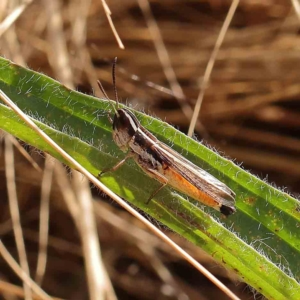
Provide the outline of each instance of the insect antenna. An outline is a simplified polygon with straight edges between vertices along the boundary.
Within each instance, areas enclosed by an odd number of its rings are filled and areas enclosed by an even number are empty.
[[[116,84],[116,77],[115,73],[117,60],[117,57],[115,57],[112,68],[112,74],[113,84],[115,96],[116,106],[112,105],[114,111],[116,115],[119,115],[117,111],[119,106],[119,101]],[[101,91],[106,100],[107,100],[111,101],[104,89],[104,88],[100,80],[97,80],[97,85],[98,83],[99,88]]]
[[[114,60],[112,68],[112,74],[113,84],[115,96],[115,100],[117,104],[116,110],[117,108],[118,110],[119,104],[119,100],[117,91],[116,82],[116,75],[115,73],[117,61],[117,57],[115,57]]]
[[[97,80],[97,82],[98,86],[106,100],[110,100],[104,89],[102,84],[100,80]]]

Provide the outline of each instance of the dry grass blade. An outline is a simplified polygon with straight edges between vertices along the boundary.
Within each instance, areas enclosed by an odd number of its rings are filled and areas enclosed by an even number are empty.
[[[71,6],[71,9],[73,9],[72,16],[76,15],[75,16],[75,19],[73,23],[72,32],[72,41],[73,43],[79,51],[83,48],[85,47],[86,40],[87,20],[88,12],[91,4],[91,0],[83,1],[78,0],[76,6]]]
[[[81,214],[78,202],[76,200],[76,196],[71,186],[68,178],[67,177],[66,171],[65,169],[60,162],[56,161],[55,166],[55,174],[57,179],[56,180],[59,187],[63,196],[63,199],[75,223],[78,230],[79,231],[81,226],[80,221],[81,220],[80,216]]]
[[[16,27],[15,24],[12,24],[9,30],[3,35],[2,39],[3,39],[5,44],[8,51],[7,51],[10,57],[17,63],[21,65],[26,65],[26,63],[22,53],[21,48],[16,31]]]
[[[141,221],[154,233],[170,246],[193,266],[204,275],[229,297],[232,299],[239,299],[235,294],[231,292],[228,288],[209,272],[199,263],[185,251],[175,243],[145,218],[142,216],[134,209],[115,194],[99,181],[91,174],[87,171],[70,156],[42,131],[38,127],[34,122],[30,119],[0,90],[0,95],[3,101],[6,104],[16,112],[21,119],[28,125],[42,138],[65,159],[78,170],[83,174],[94,184],[100,189],[114,200],[131,214],[137,218]]]
[[[16,21],[26,8],[32,1],[33,0],[25,0],[27,1],[23,1],[23,3],[12,11],[1,23],[0,26],[0,37],[9,29],[12,24]]]
[[[5,299],[13,299],[12,296],[23,298],[24,298],[24,293],[23,289],[18,286],[12,284],[4,281],[2,280],[0,280],[0,291],[2,292]],[[39,300],[44,299],[37,295],[32,295],[33,300]],[[53,297],[50,299],[55,300],[62,300],[59,298]]]
[[[84,180],[80,173],[75,174],[74,185],[76,188],[76,196],[73,190],[68,179],[64,167],[58,162],[56,162],[55,172],[57,176],[57,182],[60,186],[63,197],[76,225],[81,237],[83,252],[86,263],[86,271],[88,279],[91,300],[101,296],[102,297],[113,300],[116,298],[112,285],[100,258],[100,249],[96,235],[97,230],[94,223],[94,214],[89,205],[92,200],[90,194],[87,190],[87,184],[82,182]],[[103,275],[99,277],[99,271]]]
[[[118,44],[118,45],[121,49],[125,49],[124,44],[122,42],[121,38],[120,38],[118,33],[113,23],[111,16],[111,12],[105,0],[103,0],[101,1],[106,15],[110,25],[112,31]]]
[[[192,136],[194,132],[195,126],[198,119],[198,118],[202,103],[206,88],[207,88],[208,84],[214,65],[217,56],[220,48],[224,39],[232,19],[238,6],[239,2],[239,0],[233,0],[225,20],[222,27],[219,35],[216,42],[207,65],[201,86],[201,89],[195,106],[193,116],[191,120],[188,132],[188,136]]]
[[[96,82],[98,77],[92,64],[92,60],[89,52],[86,45],[87,33],[88,12],[89,12],[91,1],[81,1],[79,0],[77,5],[72,5],[70,9],[72,10],[71,14],[74,20],[74,24],[72,28],[71,43],[75,46],[76,60],[72,65],[72,68],[77,71],[86,75],[90,86],[95,90],[97,90],[97,86]]]
[[[49,61],[53,64],[54,69],[57,71],[56,74],[61,82],[63,82],[67,87],[73,88],[73,80],[72,71],[70,67],[68,52],[65,39],[63,32],[63,24],[60,7],[60,3],[56,0],[50,1],[44,0],[45,10],[47,12],[48,20],[48,30],[50,43],[52,46],[51,51],[46,51],[49,57]]]
[[[288,150],[300,153],[300,142],[298,139],[270,132],[264,132],[254,129],[242,128],[238,126],[225,123],[220,126],[212,126],[209,128],[210,132],[215,134],[224,136],[229,139],[234,138],[242,141],[245,140],[255,143],[269,146],[280,149],[284,148]],[[293,168],[289,169],[292,173]]]
[[[17,150],[21,153],[24,158],[32,165],[34,169],[41,173],[42,173],[42,170],[38,164],[32,158],[28,153],[20,144],[17,139],[10,135],[8,135],[8,137]]]
[[[291,0],[292,3],[297,16],[300,22],[300,5],[299,0]]]
[[[228,102],[223,104],[221,104],[217,107],[209,104],[208,105],[212,110],[214,106],[215,108],[215,115],[220,117],[218,119],[223,119],[232,117],[232,116],[244,113],[245,114],[251,112],[252,110],[256,113],[260,113],[260,109],[261,109],[268,104],[274,104],[279,102],[292,101],[296,101],[297,97],[300,92],[300,88],[298,83],[296,84],[292,84],[286,88],[280,88],[274,91],[274,93],[270,93],[265,95],[250,96],[242,102],[238,101],[232,102],[230,106]],[[265,113],[265,117],[269,116]],[[254,111],[255,108],[259,111]],[[213,112],[211,111],[208,113],[210,114]]]
[[[53,298],[51,297],[42,290],[29,276],[17,263],[10,254],[2,242],[1,240],[0,242],[0,253],[1,255],[15,273],[22,279],[24,283],[38,295],[41,299],[46,300],[52,300]],[[26,293],[25,296],[26,298]]]
[[[155,270],[157,275],[161,278],[162,282],[168,287],[170,295],[174,294],[175,295],[176,294],[179,299],[182,298],[187,298],[188,300],[188,295],[179,290],[176,282],[172,273],[163,263],[158,257],[156,252],[150,247],[145,243],[143,242],[144,243],[139,243],[138,246],[140,249],[146,256],[151,265],[151,267]]]
[[[57,178],[56,181],[58,185],[63,196],[63,200],[64,200],[69,212],[71,215],[76,225],[78,231],[80,231],[81,224],[80,223],[80,219],[81,213],[79,205],[77,201],[76,200],[76,196],[73,189],[70,184],[69,180],[67,177],[66,171],[65,169],[60,162],[56,161],[55,166],[55,174]]]
[[[179,103],[183,112],[189,120],[192,116],[193,112],[190,106],[187,104],[185,95],[176,77],[176,75],[171,63],[171,61],[166,47],[163,40],[160,30],[152,13],[150,5],[148,0],[138,0],[139,6],[143,13],[153,40],[158,57],[163,68],[164,73],[168,81],[172,91],[173,95],[175,96]]]
[[[49,205],[51,189],[52,185],[53,171],[54,166],[53,164],[53,160],[48,154],[46,158],[44,172],[42,181],[41,194],[40,218],[39,239],[39,248],[37,264],[36,271],[36,282],[41,286],[42,281],[45,273],[47,260],[47,250],[49,230]]]
[[[104,269],[105,269],[102,262],[100,248],[94,214],[91,193],[89,189],[88,180],[79,173],[75,171],[73,173],[73,184],[75,188],[79,207],[81,212],[80,217],[80,232],[82,244],[88,282],[90,299],[95,300],[106,299],[107,282]]]
[[[25,273],[30,274],[29,268],[24,241],[20,219],[20,215],[19,211],[17,195],[17,189],[15,181],[14,156],[13,146],[10,140],[7,135],[5,139],[5,159],[6,169],[5,167],[6,174],[6,178],[7,186],[9,201],[9,205],[13,226],[14,234],[21,266]],[[25,299],[32,299],[31,292],[29,288],[25,282],[23,284]]]

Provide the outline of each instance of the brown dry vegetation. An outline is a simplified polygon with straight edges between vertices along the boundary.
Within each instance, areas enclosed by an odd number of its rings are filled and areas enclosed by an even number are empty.
[[[149,29],[149,15],[145,18],[137,1],[109,1],[113,22],[126,50],[119,49],[105,14],[101,1],[84,1],[36,0],[28,3],[22,14],[1,37],[0,54],[14,62],[44,73],[71,87],[100,96],[96,83],[97,78],[102,81],[108,94],[113,95],[111,87],[111,64],[113,57],[118,56],[117,76],[119,96],[136,107],[161,118],[187,132],[191,116],[203,79],[204,72],[221,27],[232,1],[205,0],[201,1],[149,1],[151,8],[164,42],[179,85],[166,79],[165,69],[159,59]],[[247,0],[240,3],[217,57],[210,81],[205,93],[196,129],[196,136],[262,177],[268,176],[268,180],[295,193],[299,192],[300,165],[299,161],[300,147],[299,131],[300,125],[300,74],[299,35],[300,21],[290,1],[279,0],[261,1]],[[105,272],[99,270],[99,277],[106,276],[103,288],[107,298],[130,299],[224,299],[224,295],[202,276],[130,216],[107,200],[102,201],[98,192],[93,189],[94,206]],[[81,220],[77,215],[78,179],[68,185],[68,176],[56,166],[52,182],[48,180],[45,185],[51,187],[50,198],[49,235],[45,275],[38,275],[37,282],[42,278],[42,288],[52,296],[70,299],[85,299],[89,298],[79,229]],[[38,251],[42,175],[15,149],[14,161],[18,202],[31,277],[35,279]],[[2,142],[1,161],[0,227],[1,239],[13,257],[18,258],[8,202],[4,155],[9,150]],[[198,248],[169,233],[174,239],[244,300],[254,297],[243,284],[236,285],[236,278],[220,267]],[[1,299],[13,299],[23,293],[21,282],[2,258],[0,264],[0,289]],[[2,0],[0,6],[0,21],[4,19],[19,6],[19,2]],[[45,156],[33,149],[24,147],[41,168],[45,168]],[[69,198],[71,204],[66,205],[64,199]],[[81,188],[87,193],[87,185]]]

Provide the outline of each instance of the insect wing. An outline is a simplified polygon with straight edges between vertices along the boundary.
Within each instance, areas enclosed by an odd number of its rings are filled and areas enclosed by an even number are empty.
[[[160,141],[156,150],[160,155],[169,166],[176,171],[183,177],[199,189],[213,198],[220,203],[227,206],[233,206],[235,202],[235,193],[223,183],[207,172],[199,167],[195,165],[186,159],[177,152]]]

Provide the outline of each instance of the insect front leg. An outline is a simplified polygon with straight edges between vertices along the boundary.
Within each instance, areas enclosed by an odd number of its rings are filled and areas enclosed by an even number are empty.
[[[112,167],[103,169],[98,175],[98,177],[102,176],[105,173],[115,171],[125,163],[127,159],[131,158],[135,155],[134,154],[131,150],[130,152],[128,152],[124,159],[123,159],[114,166]]]
[[[113,119],[109,113],[108,114],[107,116],[110,123],[113,124]]]
[[[149,203],[154,196],[168,183],[168,179],[161,174],[157,171],[153,169],[148,168],[144,170],[148,173],[152,178],[154,178],[160,182],[162,184],[155,190],[154,190],[146,202],[146,204],[150,204]]]

